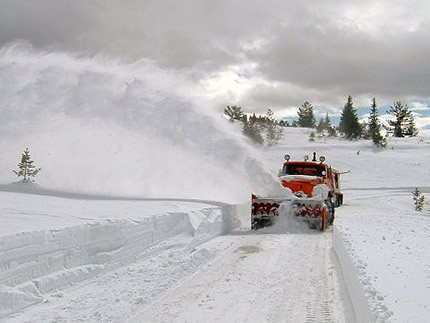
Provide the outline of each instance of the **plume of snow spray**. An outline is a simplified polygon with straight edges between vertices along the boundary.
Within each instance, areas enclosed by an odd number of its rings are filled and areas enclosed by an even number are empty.
[[[242,135],[238,133],[221,116],[219,111],[204,99],[204,90],[185,76],[174,71],[162,70],[149,61],[143,60],[129,64],[101,57],[81,58],[65,53],[39,52],[24,44],[12,44],[0,50],[0,148],[2,152],[0,183],[7,183],[14,180],[12,170],[23,147],[30,147],[34,158],[43,170],[38,180],[40,184],[46,187],[91,193],[156,197],[198,198],[228,201],[246,200],[254,190],[264,192],[276,189],[278,185],[271,175],[265,171],[258,161],[258,152],[244,143]]]

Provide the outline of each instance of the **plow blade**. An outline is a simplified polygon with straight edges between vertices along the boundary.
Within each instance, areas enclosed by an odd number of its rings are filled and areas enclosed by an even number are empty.
[[[315,229],[323,231],[327,228],[330,222],[328,208],[322,198],[298,198],[294,197],[288,198],[282,197],[276,198],[278,197],[263,198],[252,195],[251,226],[252,230],[257,230],[261,228],[271,226],[276,217],[281,216],[288,216],[290,215],[301,218],[306,221],[311,229]],[[287,207],[281,207],[281,205],[285,205]]]

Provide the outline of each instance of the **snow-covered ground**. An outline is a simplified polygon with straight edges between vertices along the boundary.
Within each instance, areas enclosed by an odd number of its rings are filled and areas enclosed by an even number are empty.
[[[225,204],[207,201],[114,199],[106,197],[74,196],[56,192],[57,196],[0,192],[1,245],[1,313],[11,322],[31,321],[38,317],[40,321],[143,321],[153,322],[172,321],[183,322],[219,321],[252,322],[271,321],[300,322],[313,320],[320,322],[424,322],[428,321],[430,288],[429,240],[430,218],[428,205],[423,213],[415,212],[411,193],[413,187],[420,187],[427,193],[429,176],[422,166],[429,157],[427,138],[421,143],[418,138],[392,141],[386,151],[376,151],[369,142],[346,142],[340,139],[318,139],[320,143],[308,143],[301,134],[307,130],[289,128],[283,145],[265,149],[266,163],[270,164],[287,152],[293,155],[319,147],[321,152],[327,151],[328,160],[340,170],[352,170],[343,176],[345,204],[338,209],[335,227],[322,234],[310,231],[299,223],[288,221],[267,231],[249,232],[242,223],[242,230],[237,230],[240,219],[244,224],[249,219],[246,205],[235,209]],[[403,180],[395,181],[401,168]],[[9,186],[3,185],[2,190],[11,190]]]
[[[347,141],[340,138],[317,138],[315,142],[308,142],[310,130],[287,128],[282,143],[272,147],[252,147],[241,134],[237,124],[230,123],[203,98],[189,98],[185,94],[191,83],[176,73],[163,71],[145,61],[130,65],[102,59],[80,59],[57,53],[39,53],[11,46],[0,51],[0,91],[2,119],[0,125],[0,299],[0,320],[7,322],[125,322],[220,322],[430,322],[430,211],[428,205],[422,213],[414,211],[411,191],[418,186],[429,197],[430,138],[390,139],[387,149],[378,150],[368,141]],[[249,231],[249,197],[252,192],[268,195],[278,190],[276,175],[286,153],[297,159],[314,151],[326,156],[328,162],[340,171],[351,171],[342,177],[345,204],[338,209],[334,227],[323,233],[311,231],[303,224],[287,217],[271,228],[255,232]],[[16,180],[12,172],[22,150],[27,145],[41,171],[37,178],[40,188],[8,184]]]

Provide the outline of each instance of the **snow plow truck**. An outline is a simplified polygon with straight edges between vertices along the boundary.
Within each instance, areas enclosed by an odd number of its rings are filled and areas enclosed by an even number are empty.
[[[325,156],[320,156],[318,162],[315,151],[311,162],[306,155],[303,161],[290,161],[290,156],[286,154],[284,164],[278,175],[281,184],[286,191],[285,196],[279,197],[262,197],[252,194],[251,227],[254,231],[263,227],[271,226],[276,217],[285,214],[280,214],[280,208],[282,204],[286,203],[290,212],[308,222],[310,228],[324,231],[328,226],[333,224],[335,211],[336,208],[343,204],[343,195],[340,189],[340,176],[342,173],[333,168],[325,162]]]

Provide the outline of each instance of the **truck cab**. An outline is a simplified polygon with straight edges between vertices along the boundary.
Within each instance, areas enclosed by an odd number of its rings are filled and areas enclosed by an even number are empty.
[[[283,166],[279,173],[279,176],[282,186],[290,189],[292,193],[299,197],[312,197],[318,194],[323,194],[325,199],[330,199],[334,207],[340,206],[343,202],[343,195],[340,190],[340,173],[329,165],[324,163],[325,159],[322,155],[320,158],[320,162],[316,161],[316,157],[314,154],[314,159],[311,161],[306,160],[302,161],[289,161],[289,157],[287,154]]]

